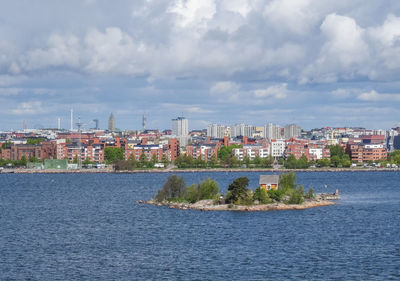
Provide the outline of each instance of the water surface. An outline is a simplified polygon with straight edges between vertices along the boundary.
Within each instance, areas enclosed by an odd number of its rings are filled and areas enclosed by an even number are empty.
[[[169,175],[164,173],[140,174],[0,174],[0,280],[299,280],[400,280],[400,172],[343,172],[339,173],[307,172],[298,174],[298,181],[307,188],[311,186],[318,192],[333,192],[337,187],[343,195],[338,205],[298,211],[244,212],[204,212],[191,210],[187,211],[137,204],[137,200],[150,199],[162,185]],[[256,187],[260,173],[217,173],[180,173],[188,184],[196,183],[208,176],[217,180],[223,193],[232,180],[239,176],[249,176],[251,187]]]

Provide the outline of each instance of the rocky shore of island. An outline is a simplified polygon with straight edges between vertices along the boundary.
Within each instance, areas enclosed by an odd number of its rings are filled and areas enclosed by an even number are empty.
[[[188,203],[167,202],[167,201],[162,202],[158,202],[153,199],[147,201],[141,200],[136,203],[143,204],[148,204],[158,206],[163,206],[167,207],[171,209],[190,210],[211,211],[250,211],[248,212],[257,211],[266,211],[289,210],[301,210],[325,206],[335,205],[336,203],[329,200],[306,200],[301,204],[287,204],[280,202],[273,203],[269,204],[257,204],[248,206],[244,205],[224,204],[215,204],[213,200],[202,200],[192,204]]]

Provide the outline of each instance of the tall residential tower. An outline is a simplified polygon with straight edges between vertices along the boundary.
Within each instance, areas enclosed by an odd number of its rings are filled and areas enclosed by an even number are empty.
[[[111,114],[108,121],[108,130],[112,132],[116,131],[115,130],[115,119],[113,114],[111,112]]]

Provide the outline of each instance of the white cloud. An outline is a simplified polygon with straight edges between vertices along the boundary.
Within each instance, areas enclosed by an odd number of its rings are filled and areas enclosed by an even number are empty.
[[[400,94],[381,94],[374,90],[369,91],[371,92],[366,92],[362,93],[356,97],[360,100],[367,101],[390,101],[395,102],[400,101]]]
[[[188,1],[180,0],[175,0],[175,1],[168,10],[169,12],[177,14],[178,16],[177,22],[179,26],[183,27],[192,26],[204,27],[207,25],[207,21],[211,19],[214,15],[216,11],[216,6],[214,0],[200,0],[202,1],[194,0],[186,0]]]
[[[240,89],[238,85],[236,83],[228,81],[222,81],[215,83],[210,89],[210,91],[211,95],[218,99],[218,100],[228,102],[237,102],[239,99],[240,93]]]
[[[210,92],[213,94],[228,93],[237,92],[239,89],[238,85],[236,83],[228,81],[221,81],[216,83],[211,87]]]
[[[271,22],[277,29],[284,29],[296,34],[304,34],[308,32],[315,18],[312,8],[312,0],[274,0],[269,3],[265,8],[264,13],[266,20]]]
[[[140,65],[141,57],[141,53],[145,53],[146,49],[145,45],[135,43],[131,36],[123,32],[118,27],[106,28],[103,33],[95,29],[90,31],[85,38],[85,45],[89,60],[88,63],[85,67],[86,70],[96,72],[112,72],[132,74],[142,73],[144,69]]]
[[[23,57],[21,62],[22,68],[29,71],[43,68],[48,67],[62,66],[67,67],[79,68],[80,64],[80,58],[82,49],[80,45],[80,41],[78,37],[71,35],[62,36],[58,34],[52,34],[48,39],[47,43],[45,48],[39,48],[28,52],[25,57]]]
[[[11,113],[15,115],[31,115],[44,113],[46,112],[44,108],[42,106],[42,102],[40,101],[33,101],[31,102],[26,102],[20,103],[17,107],[17,108],[11,110]]]
[[[288,94],[287,83],[281,83],[283,84],[275,85],[271,86],[265,89],[259,89],[254,91],[254,96],[257,98],[262,98],[269,97],[278,99],[282,99],[286,98]]]

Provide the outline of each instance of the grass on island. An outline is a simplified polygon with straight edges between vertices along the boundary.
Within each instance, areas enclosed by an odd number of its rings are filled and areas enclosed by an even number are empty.
[[[297,185],[295,173],[292,172],[280,175],[279,190],[268,190],[258,187],[254,190],[248,188],[249,180],[247,177],[240,177],[236,179],[229,185],[228,190],[225,196],[221,195],[217,182],[207,177],[205,180],[195,185],[187,186],[183,178],[175,175],[169,176],[167,180],[157,194],[154,200],[160,203],[195,203],[201,200],[205,200],[209,199],[213,200],[215,204],[243,205],[249,206],[253,205],[277,203],[279,202],[287,204],[302,204],[305,199],[310,199],[314,198],[314,191],[311,187],[306,194],[302,185]]]

